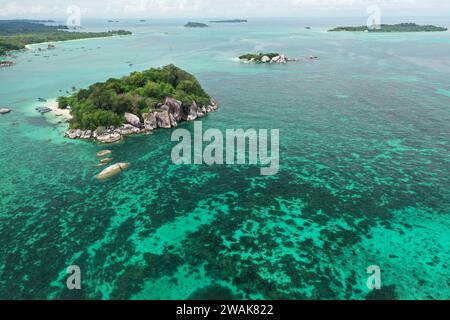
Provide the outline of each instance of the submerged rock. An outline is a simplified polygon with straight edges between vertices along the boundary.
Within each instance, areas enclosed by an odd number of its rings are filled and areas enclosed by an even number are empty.
[[[112,162],[114,160],[111,158],[106,158],[101,160],[99,165],[97,166],[104,166]]]
[[[99,174],[95,177],[100,180],[104,180],[112,177],[116,175],[129,168],[130,164],[128,163],[117,163],[105,169]]]
[[[95,155],[98,157],[102,157],[112,154],[112,151],[110,150],[103,150],[99,152]]]

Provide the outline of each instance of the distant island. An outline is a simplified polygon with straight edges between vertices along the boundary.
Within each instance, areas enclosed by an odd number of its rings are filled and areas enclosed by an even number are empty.
[[[113,143],[121,140],[123,136],[142,133],[147,133],[158,128],[169,128],[176,127],[181,121],[192,121],[205,116],[208,113],[216,110],[218,106],[203,89],[197,79],[192,75],[173,65],[169,65],[162,68],[154,68],[141,72],[134,72],[127,76],[120,79],[110,79],[102,83],[95,83],[88,88],[80,90],[69,96],[58,97],[58,108],[71,110],[70,130],[66,132],[66,137],[73,139],[94,139],[103,143]]]
[[[204,23],[194,22],[188,22],[185,26],[185,27],[202,28],[208,27],[208,25]]]
[[[402,23],[400,24],[396,24],[392,25],[382,24],[377,28],[370,28],[367,26],[343,27],[339,27],[328,30],[330,32],[340,32],[344,31],[353,32],[444,32],[449,30],[447,28],[439,27],[431,25],[419,25],[415,23]]]
[[[290,61],[296,61],[295,59],[291,59],[286,56],[287,55],[276,53],[250,53],[242,55],[239,58],[240,61],[246,63],[274,63],[285,64]]]
[[[233,19],[231,20],[224,20],[208,21],[211,23],[245,23],[249,22],[245,19]]]
[[[133,33],[123,30],[103,32],[67,32],[67,26],[57,25],[59,26],[52,26],[46,25],[40,22],[32,22],[25,20],[0,20],[0,57],[5,55],[10,51],[24,49],[26,45],[30,44],[48,42],[73,40],[80,39],[104,37],[109,37],[119,35],[129,35]]]

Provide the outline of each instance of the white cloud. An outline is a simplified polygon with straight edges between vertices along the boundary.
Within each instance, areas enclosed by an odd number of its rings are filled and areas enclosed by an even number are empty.
[[[322,12],[326,14],[331,11],[336,15],[357,15],[364,14],[368,5],[379,4],[385,14],[394,15],[399,12],[407,12],[418,15],[437,15],[450,14],[450,1],[446,0],[245,0],[114,0],[12,0],[0,0],[0,17],[5,18],[30,17],[53,18],[65,16],[67,8],[71,5],[79,6],[84,16],[91,17],[146,17],[153,18],[176,17],[227,17],[284,16],[314,15]]]

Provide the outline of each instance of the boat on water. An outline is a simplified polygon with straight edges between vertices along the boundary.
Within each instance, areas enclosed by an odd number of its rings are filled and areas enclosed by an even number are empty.
[[[14,65],[15,63],[12,61],[0,61],[0,66],[1,68],[6,67],[10,67]]]
[[[6,114],[11,112],[11,109],[4,107],[0,107],[0,114]]]
[[[46,107],[37,107],[36,110],[37,111],[42,114],[43,114],[53,111],[50,108]]]

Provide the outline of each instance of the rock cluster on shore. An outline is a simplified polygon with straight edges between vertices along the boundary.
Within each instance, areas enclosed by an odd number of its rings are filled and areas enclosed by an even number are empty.
[[[159,128],[170,128],[177,127],[179,122],[186,121],[192,121],[204,117],[207,113],[212,112],[218,109],[218,104],[212,100],[208,106],[199,107],[194,100],[191,106],[187,108],[179,101],[172,98],[166,98],[164,104],[159,106],[157,110],[151,111],[142,115],[142,119],[136,115],[129,113],[125,113],[124,117],[128,123],[118,127],[110,127],[102,129],[92,130],[71,129],[65,133],[65,137],[72,139],[93,139],[101,143],[113,143],[121,141],[124,136],[143,133],[148,133]]]

